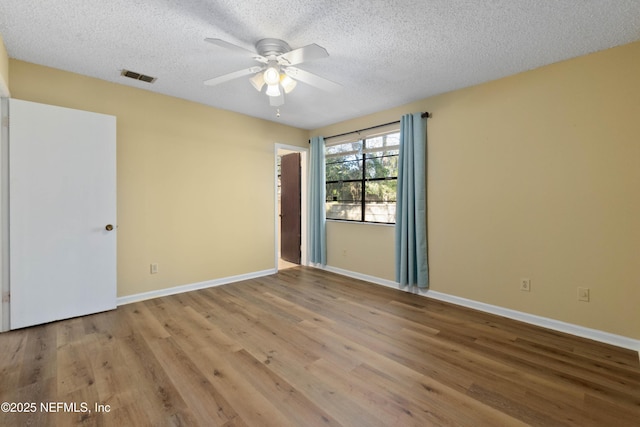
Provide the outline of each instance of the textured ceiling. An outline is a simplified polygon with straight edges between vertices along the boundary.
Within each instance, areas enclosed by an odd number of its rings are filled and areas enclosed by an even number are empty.
[[[302,128],[311,129],[400,105],[440,93],[502,77],[562,60],[634,41],[640,40],[640,0],[326,0],[63,0],[1,0],[0,5],[0,31],[10,57],[144,89]],[[330,94],[301,83],[287,96],[278,119],[264,92],[258,94],[245,77],[214,87],[203,86],[204,80],[257,64],[252,59],[203,41],[206,37],[219,38],[251,50],[259,39],[271,37],[286,40],[293,49],[316,42],[328,50],[330,57],[298,65],[303,69],[343,85],[338,93]],[[122,68],[158,77],[152,85],[119,76]]]

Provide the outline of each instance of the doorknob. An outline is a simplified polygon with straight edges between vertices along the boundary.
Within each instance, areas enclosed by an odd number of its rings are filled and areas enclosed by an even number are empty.
[[[108,224],[107,224],[105,228],[108,231],[112,231],[114,227],[112,226],[114,225]]]

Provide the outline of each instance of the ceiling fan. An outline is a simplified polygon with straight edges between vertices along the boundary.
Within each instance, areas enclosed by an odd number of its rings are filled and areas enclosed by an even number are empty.
[[[294,66],[312,60],[324,58],[329,56],[328,52],[322,47],[316,44],[311,44],[294,50],[283,40],[272,38],[266,38],[258,41],[255,46],[256,52],[250,51],[244,48],[217,38],[206,38],[205,41],[238,53],[250,56],[261,64],[255,66],[216,77],[205,81],[204,85],[213,86],[238,78],[254,74],[249,80],[256,90],[261,91],[266,85],[266,95],[268,95],[271,106],[276,107],[284,104],[284,93],[290,93],[299,81],[326,91],[335,91],[339,89],[340,85]]]

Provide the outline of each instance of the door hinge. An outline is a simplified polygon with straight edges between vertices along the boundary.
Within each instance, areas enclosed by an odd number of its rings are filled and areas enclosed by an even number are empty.
[[[10,302],[10,292],[5,292],[7,293],[3,293],[2,297],[2,301],[3,303],[7,303]]]

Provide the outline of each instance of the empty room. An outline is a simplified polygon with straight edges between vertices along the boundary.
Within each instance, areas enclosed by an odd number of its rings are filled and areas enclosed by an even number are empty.
[[[2,0],[0,7],[0,426],[639,426],[640,416],[640,2],[633,0],[473,0],[323,1],[133,0]]]

